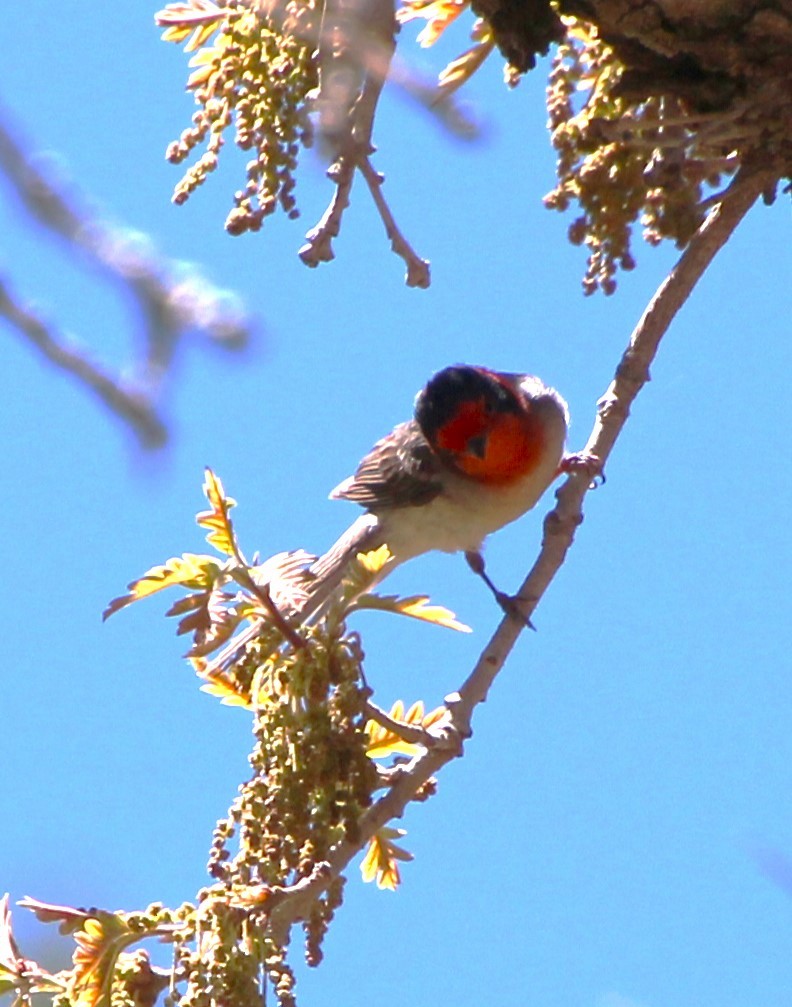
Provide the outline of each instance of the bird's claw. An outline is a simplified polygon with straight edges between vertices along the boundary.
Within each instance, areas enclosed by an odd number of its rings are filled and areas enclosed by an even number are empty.
[[[536,627],[522,609],[521,604],[522,598],[518,595],[510,595],[504,592],[496,591],[495,598],[505,615],[520,622],[530,629],[536,631]]]
[[[600,485],[604,485],[606,481],[602,460],[596,455],[583,451],[565,455],[560,464],[558,470],[559,474],[574,474],[582,472],[587,475],[590,481],[590,488],[596,488]]]

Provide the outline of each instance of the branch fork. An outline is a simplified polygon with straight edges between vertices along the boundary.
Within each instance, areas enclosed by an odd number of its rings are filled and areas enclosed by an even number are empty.
[[[318,53],[320,83],[314,101],[320,135],[336,154],[327,174],[337,187],[326,210],[316,226],[306,233],[306,242],[297,252],[303,263],[313,268],[334,258],[332,239],[338,236],[344,211],[350,203],[349,196],[355,172],[361,172],[382,221],[393,252],[402,258],[407,268],[405,280],[408,286],[427,288],[430,284],[429,262],[419,257],[398,227],[382,191],[384,177],[371,165],[373,123],[380,94],[389,72],[395,48],[396,23],[392,0],[326,0]]]

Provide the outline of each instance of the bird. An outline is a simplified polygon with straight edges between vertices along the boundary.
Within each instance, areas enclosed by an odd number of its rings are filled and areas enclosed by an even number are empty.
[[[331,490],[330,499],[355,502],[365,510],[319,559],[301,552],[298,601],[281,612],[286,621],[300,623],[319,612],[343,581],[356,557],[387,546],[387,559],[366,585],[367,591],[404,562],[430,551],[462,552],[471,568],[483,579],[505,611],[515,614],[514,599],[498,590],[487,575],[481,550],[486,537],[531,510],[561,470],[569,420],[567,403],[557,391],[532,375],[494,371],[479,365],[455,364],[436,372],[416,396],[413,418],[400,424],[373,445],[353,474]],[[261,629],[255,623],[233,639],[210,664],[209,671],[231,664]],[[276,590],[279,568],[290,567],[293,579],[293,554],[282,553],[270,566]],[[273,590],[273,598],[289,598],[289,591]]]

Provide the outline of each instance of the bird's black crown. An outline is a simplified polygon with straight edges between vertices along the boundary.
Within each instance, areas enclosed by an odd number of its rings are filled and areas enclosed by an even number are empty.
[[[415,418],[425,436],[431,442],[434,438],[434,434],[454,418],[462,401],[483,401],[484,407],[494,413],[519,411],[519,403],[516,395],[504,381],[485,369],[467,365],[452,365],[436,373],[418,395],[415,404]]]

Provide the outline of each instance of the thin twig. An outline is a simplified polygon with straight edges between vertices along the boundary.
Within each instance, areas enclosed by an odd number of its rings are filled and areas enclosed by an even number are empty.
[[[341,156],[328,171],[328,176],[335,182],[336,187],[330,203],[317,225],[306,233],[306,242],[298,251],[299,258],[307,266],[314,268],[322,262],[331,261],[334,257],[332,240],[339,235],[343,214],[350,202],[349,196],[354,178],[354,163],[352,158]]]
[[[335,0],[326,4],[319,43],[319,94],[313,105],[318,113],[320,132],[337,156],[327,175],[336,183],[336,190],[319,223],[306,234],[306,243],[297,251],[302,262],[311,267],[333,259],[332,239],[338,235],[344,210],[349,204],[349,195],[355,170],[361,170],[394,250],[407,265],[406,282],[408,286],[427,288],[430,283],[429,262],[418,257],[398,228],[381,190],[383,178],[372,167],[368,156],[374,151],[372,136],[377,105],[393,59],[397,26],[392,0],[353,0],[345,5]]]
[[[79,207],[53,162],[29,157],[11,131],[3,125],[8,115],[0,113],[0,164],[28,211],[43,225],[68,242],[79,247],[114,276],[128,284],[148,327],[147,336],[152,355],[156,357],[158,342],[170,343],[179,331],[189,327],[199,328],[227,349],[244,345],[250,334],[250,321],[228,291],[215,288],[203,278],[190,284],[177,274],[185,270],[163,260],[144,236],[125,228],[112,226],[84,207]]]
[[[381,190],[384,179],[373,167],[368,157],[364,157],[359,161],[358,166],[366,181],[391,243],[391,249],[404,260],[407,267],[405,281],[408,286],[426,289],[430,286],[430,263],[417,255],[398,227]]]
[[[305,650],[309,645],[307,641],[293,628],[281,612],[273,599],[268,584],[262,587],[256,586],[252,587],[257,597],[259,598],[269,614],[275,626],[293,648]]]
[[[365,703],[365,712],[370,719],[400,739],[410,744],[419,745],[427,748],[436,743],[436,736],[426,729],[392,717],[383,709],[370,700]]]
[[[612,383],[599,403],[595,424],[584,452],[606,462],[624,425],[634,399],[649,378],[649,368],[668,327],[715,256],[773,177],[769,174],[741,169],[724,195],[723,202],[710,213],[671,272],[660,285],[633,332]],[[401,816],[420,788],[446,764],[461,753],[461,743],[469,736],[472,713],[476,705],[482,703],[523,628],[519,620],[507,617],[502,621],[458,693],[446,698],[450,719],[430,730],[439,742],[416,756],[404,767],[390,789],[365,812],[360,821],[358,842],[342,841],[332,850],[329,861],[333,878],[343,871],[361,848],[386,823]],[[582,469],[570,475],[557,492],[557,504],[545,519],[545,531],[540,553],[519,592],[520,597],[532,599],[528,610],[532,612],[562,564],[582,518],[582,502],[591,482],[589,473]],[[313,879],[300,893],[299,903],[283,902],[276,910],[280,929],[297,920],[307,905],[327,887],[327,877]]]

